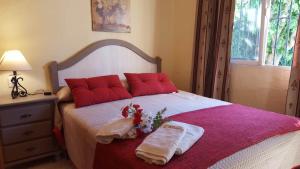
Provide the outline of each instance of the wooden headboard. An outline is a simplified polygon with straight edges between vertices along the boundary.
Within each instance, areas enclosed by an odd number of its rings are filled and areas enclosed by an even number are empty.
[[[89,45],[61,63],[57,63],[56,61],[52,61],[49,65],[50,80],[53,92],[56,93],[59,89],[61,87],[66,85],[64,78],[81,78],[97,76],[110,75],[115,74],[119,75],[121,79],[125,79],[123,73],[127,72],[130,73],[143,73],[152,72],[152,73],[161,71],[161,59],[158,57],[155,58],[151,57],[141,50],[128,42],[122,40],[112,39],[98,41]]]

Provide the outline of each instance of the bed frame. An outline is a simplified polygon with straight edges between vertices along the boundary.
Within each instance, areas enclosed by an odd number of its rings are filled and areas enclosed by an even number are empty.
[[[127,72],[130,73],[134,73],[161,72],[161,58],[157,57],[155,58],[151,57],[137,47],[128,42],[122,40],[114,39],[108,39],[95,42],[89,45],[61,63],[57,63],[56,61],[52,61],[49,65],[48,69],[49,69],[52,90],[55,94],[59,89],[59,88],[66,85],[64,78],[83,78],[88,77],[108,75],[115,74],[119,75],[120,79],[125,79],[123,73]]]

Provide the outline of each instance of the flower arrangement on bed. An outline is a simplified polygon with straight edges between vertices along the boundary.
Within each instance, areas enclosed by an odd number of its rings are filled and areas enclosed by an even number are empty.
[[[167,108],[163,108],[163,109],[157,112],[155,116],[151,113],[149,112],[145,112],[139,104],[132,104],[132,103],[122,108],[122,116],[125,118],[129,118],[133,119],[133,123],[137,133],[137,137],[138,136],[144,133],[149,133],[158,128],[162,123],[166,122],[166,119],[163,118],[163,115]]]
[[[173,121],[169,120],[168,118],[164,118],[164,114],[168,108],[164,108],[155,114],[149,112],[145,112],[140,105],[131,103],[121,109],[122,118],[109,123],[105,126],[101,128],[96,137],[99,143],[106,144],[110,144],[115,139],[134,139],[147,136],[139,146],[135,149],[136,156],[142,159],[146,162],[152,164],[163,165],[167,163],[175,154],[180,155],[182,154],[192,147],[193,144],[203,135],[204,131],[203,127],[195,126],[190,124]]]

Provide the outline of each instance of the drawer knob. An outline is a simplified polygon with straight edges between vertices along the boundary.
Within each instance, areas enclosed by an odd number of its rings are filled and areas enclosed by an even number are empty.
[[[24,114],[19,117],[22,119],[26,119],[31,117],[33,115],[29,114]]]
[[[27,131],[23,133],[26,137],[27,136],[33,134],[33,131],[31,130],[29,131]]]
[[[30,147],[25,149],[27,152],[31,152],[37,149],[34,147]]]

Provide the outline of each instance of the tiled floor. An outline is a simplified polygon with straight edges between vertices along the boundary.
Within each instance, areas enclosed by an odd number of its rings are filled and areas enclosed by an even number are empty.
[[[41,160],[24,165],[17,166],[12,169],[75,169],[75,167],[73,167],[72,163],[68,160],[63,159],[55,161],[56,160],[50,159],[45,159]]]
[[[35,165],[28,168],[29,169],[75,169],[71,163],[70,161],[66,160],[60,160],[56,161],[52,161],[48,162]]]

